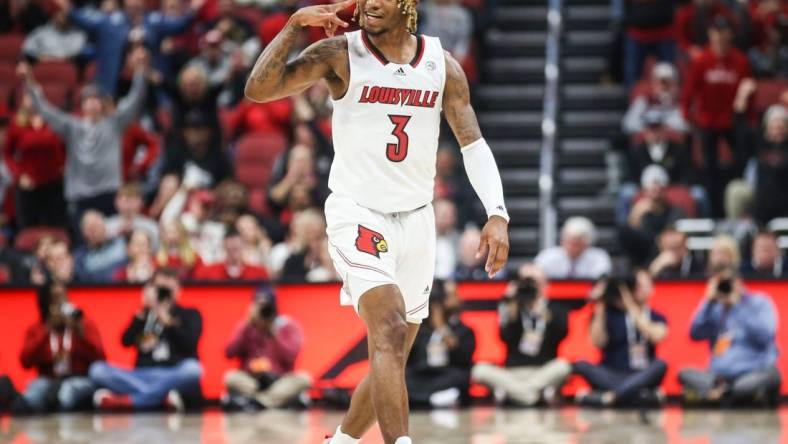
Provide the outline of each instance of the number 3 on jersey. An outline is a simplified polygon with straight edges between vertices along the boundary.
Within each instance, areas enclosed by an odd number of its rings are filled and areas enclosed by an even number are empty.
[[[412,116],[396,115],[388,115],[389,119],[395,126],[391,133],[393,135],[397,137],[397,143],[388,143],[386,154],[388,159],[393,162],[401,162],[407,157],[409,142],[409,135],[404,131]]]

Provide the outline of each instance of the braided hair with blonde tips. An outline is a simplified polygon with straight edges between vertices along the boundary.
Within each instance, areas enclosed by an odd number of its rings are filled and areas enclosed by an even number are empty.
[[[397,0],[398,7],[402,14],[406,16],[407,18],[406,28],[409,33],[415,34],[417,29],[418,14],[416,6],[416,0]],[[358,21],[361,25],[360,12],[360,1],[357,1],[355,10],[353,16],[353,20]]]

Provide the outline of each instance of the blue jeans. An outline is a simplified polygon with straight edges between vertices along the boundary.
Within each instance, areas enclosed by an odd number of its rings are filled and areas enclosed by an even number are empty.
[[[169,367],[140,367],[133,370],[127,370],[116,367],[104,362],[96,362],[90,367],[89,375],[99,387],[106,388],[115,393],[130,396],[133,406],[139,409],[148,409],[162,406],[168,391],[175,390],[181,393],[189,393],[198,392],[200,381],[203,371],[201,364],[195,359],[185,359],[175,366]]]
[[[668,40],[646,43],[639,42],[625,33],[624,40],[624,81],[626,86],[630,87],[636,83],[641,77],[643,65],[647,56],[652,55],[656,56],[659,61],[663,61],[675,63],[676,53],[676,46],[673,40]]]
[[[60,383],[60,387],[57,390],[57,406],[48,405],[49,392],[54,389],[54,385],[58,383],[58,380],[46,377],[39,377],[30,382],[22,397],[31,409],[37,412],[44,412],[52,409],[69,410],[75,410],[89,405],[92,395],[96,388],[94,384],[88,377],[82,376],[74,376],[63,379]]]
[[[667,364],[660,359],[655,359],[643,370],[628,372],[622,372],[600,365],[594,365],[584,361],[580,361],[574,364],[573,368],[575,373],[581,376],[596,390],[613,392],[619,402],[627,402],[637,395],[641,389],[652,389],[658,387],[661,383],[667,370]]]

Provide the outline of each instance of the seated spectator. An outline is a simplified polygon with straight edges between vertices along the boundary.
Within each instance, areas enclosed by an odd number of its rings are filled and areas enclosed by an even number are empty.
[[[33,412],[41,413],[59,410],[74,410],[88,407],[96,386],[87,376],[89,367],[96,361],[106,359],[98,330],[94,322],[85,316],[82,310],[69,303],[65,286],[54,281],[39,287],[37,298],[40,320],[27,329],[20,359],[24,369],[36,368],[38,377],[29,383],[23,395],[24,402]]]
[[[584,217],[570,217],[564,224],[561,231],[560,246],[550,247],[540,252],[533,261],[541,268],[550,279],[596,279],[603,275],[610,273],[612,265],[608,253],[602,249],[591,246],[595,239],[595,228],[592,222]]]
[[[56,241],[55,237],[49,234],[43,234],[38,240],[31,256],[29,256],[27,265],[29,269],[29,283],[36,286],[42,286],[53,278],[50,276],[47,262],[49,256],[50,248]]]
[[[151,279],[156,268],[153,256],[153,249],[150,237],[146,230],[138,229],[133,231],[129,237],[127,248],[127,252],[128,262],[114,271],[111,279],[115,282],[120,282],[140,284],[147,282]]]
[[[625,225],[617,227],[622,248],[634,264],[639,265],[645,264],[655,254],[656,246],[655,241],[659,234],[678,219],[682,218],[684,214],[681,209],[671,204],[667,199],[665,191],[668,184],[668,176],[664,169],[657,165],[651,165],[644,170],[641,179],[642,192],[640,197],[635,199]]]
[[[271,184],[268,194],[268,203],[280,216],[280,220],[286,224],[292,214],[287,214],[287,210],[294,197],[306,193],[308,200],[314,204],[320,205],[324,202],[328,194],[327,184],[321,183],[315,171],[314,152],[306,146],[294,146],[287,154],[287,167],[284,177],[276,183]]]
[[[635,273],[635,283],[625,283],[618,279],[604,279],[594,286],[591,297],[596,303],[590,329],[591,342],[602,351],[601,362],[595,365],[582,360],[574,364],[574,372],[586,379],[593,389],[591,393],[577,395],[581,404],[593,406],[618,406],[649,401],[660,398],[657,390],[663,379],[667,369],[666,361],[656,358],[656,347],[666,336],[668,331],[666,317],[649,307],[648,301],[653,291],[651,276],[644,269]]]
[[[257,266],[267,267],[269,263],[269,257],[272,246],[272,242],[267,233],[260,225],[256,217],[250,214],[244,214],[236,220],[235,227],[241,237],[242,243],[242,256],[244,263]]]
[[[781,382],[780,372],[776,367],[778,353],[775,338],[778,319],[774,304],[768,295],[750,291],[745,288],[736,268],[728,266],[722,266],[714,269],[709,280],[706,293],[692,320],[690,335],[694,341],[708,341],[712,355],[709,369],[705,371],[684,368],[679,374],[679,380],[683,387],[685,399],[689,401],[704,401],[733,403],[776,400]]]
[[[551,403],[557,400],[561,387],[571,372],[571,364],[558,357],[558,349],[568,332],[567,313],[550,304],[546,296],[547,276],[536,264],[525,264],[519,269],[517,281],[512,281],[499,305],[499,337],[506,345],[506,358],[503,368],[486,362],[474,366],[472,376],[474,380],[491,388],[498,400],[507,399],[517,404],[531,406],[542,400]]]
[[[179,305],[180,285],[176,271],[168,269],[159,269],[142,291],[143,306],[134,316],[123,334],[122,343],[125,347],[134,347],[137,354],[134,370],[125,370],[103,361],[94,363],[89,370],[90,377],[101,388],[96,391],[93,399],[95,407],[101,410],[166,408],[181,411],[185,408],[184,399],[199,398],[200,380],[203,370],[197,356],[198,343],[202,332],[202,319],[198,310]]]
[[[231,409],[238,408],[248,410],[283,407],[298,400],[299,396],[311,386],[311,378],[307,373],[295,371],[295,361],[302,348],[303,334],[297,322],[289,317],[278,313],[275,294],[271,288],[263,286],[257,289],[252,303],[249,308],[248,317],[240,322],[225,350],[225,354],[228,359],[239,359],[240,368],[225,373],[224,380],[229,395],[222,400],[225,407]]]
[[[675,35],[679,48],[692,59],[698,58],[703,51],[703,47],[709,42],[710,38],[706,33],[706,29],[711,26],[715,19],[721,17],[730,22],[734,20],[731,12],[724,2],[719,0],[694,0],[676,8],[674,19]]]
[[[301,245],[300,250],[292,251],[282,267],[281,281],[294,282],[323,282],[337,280],[337,275],[328,250],[328,242],[325,227],[325,219],[315,210],[303,210],[317,212],[319,216],[312,223],[311,232],[306,243]]]
[[[181,185],[170,199],[161,215],[162,224],[179,223],[185,231],[191,246],[199,256],[202,262],[213,263],[221,261],[224,257],[222,245],[228,224],[217,220],[218,206],[217,193],[204,189],[195,189],[195,175],[186,176]]]
[[[432,0],[419,4],[423,19],[419,31],[427,35],[438,37],[442,47],[458,60],[464,68],[471,60],[471,46],[474,28],[473,23],[473,17],[470,11],[463,6],[459,0]],[[472,75],[468,76],[473,79]],[[476,74],[472,72],[468,74]]]
[[[446,279],[452,277],[456,267],[458,256],[457,246],[459,242],[460,234],[457,229],[457,209],[454,203],[447,199],[436,199],[433,204],[435,215],[436,235],[437,233],[436,246],[436,258],[435,277],[438,279]]]
[[[711,274],[711,271],[724,266],[729,266],[738,269],[741,267],[741,255],[739,245],[733,237],[725,234],[721,234],[714,237],[709,251],[707,263],[707,272]]]
[[[45,262],[45,268],[46,272],[51,279],[60,283],[65,284],[72,283],[75,279],[75,261],[69,250],[68,246],[64,241],[56,240],[47,248],[47,254]]]
[[[159,160],[161,150],[159,140],[153,133],[146,131],[140,124],[134,123],[127,128],[123,136],[122,151],[123,178],[124,182],[144,182],[149,178],[149,174],[153,168],[155,163]]]
[[[635,135],[648,127],[648,121],[645,115],[650,111],[658,111],[663,117],[662,122],[667,129],[679,133],[685,133],[690,129],[682,114],[679,104],[680,86],[676,69],[670,62],[661,62],[654,66],[651,75],[648,91],[644,94],[636,96],[629,106],[623,121],[623,129],[629,135]]]
[[[243,243],[240,235],[236,230],[231,230],[225,235],[224,242],[224,246],[225,258],[223,262],[210,265],[202,265],[194,271],[193,277],[198,280],[264,280],[268,278],[268,271],[262,266],[246,264],[243,260]]]
[[[480,220],[484,220],[484,214],[478,213],[474,207],[476,199],[474,192],[465,174],[459,166],[457,148],[452,146],[441,146],[438,150],[436,161],[436,170],[434,194],[436,199],[447,199],[456,205],[457,221],[457,226],[464,226],[470,222],[474,223]]]
[[[158,248],[159,238],[158,227],[155,221],[147,217],[142,214],[144,205],[143,198],[140,187],[137,183],[125,183],[118,191],[115,198],[115,207],[117,211],[116,215],[107,218],[106,223],[107,236],[112,239],[120,237],[129,237],[133,231],[140,230],[145,231],[152,244],[153,249]]]
[[[279,277],[284,273],[286,264],[291,256],[296,255],[306,250],[311,244],[318,243],[321,239],[325,237],[325,221],[320,211],[313,209],[308,209],[295,214],[292,219],[289,232],[285,241],[277,244],[271,249],[270,262],[271,267],[268,271],[275,277]]]
[[[657,242],[658,250],[658,254],[651,262],[648,269],[652,276],[659,279],[677,279],[701,276],[705,271],[705,267],[702,261],[696,259],[687,247],[687,237],[685,233],[678,231],[675,227],[669,226],[659,236]]]
[[[751,278],[780,278],[788,276],[788,262],[786,262],[778,244],[778,239],[775,233],[768,231],[761,231],[755,236],[752,246],[751,257],[749,261],[743,261],[741,269],[744,275]]]
[[[129,42],[142,42],[153,51],[153,64],[157,69],[161,70],[158,52],[162,41],[165,37],[186,31],[193,21],[197,12],[202,6],[205,0],[192,0],[189,5],[190,11],[178,17],[168,17],[157,11],[147,12],[144,0],[127,0],[123,2],[123,10],[104,11],[85,8],[73,9],[70,0],[59,0],[58,4],[68,14],[68,18],[77,26],[92,34],[96,43],[96,57],[97,63],[96,80],[103,94],[114,95],[119,73],[122,67],[125,45]]]
[[[703,152],[704,169],[703,173],[707,181],[707,190],[710,196],[713,218],[723,218],[723,196],[725,187],[730,180],[721,169],[718,152],[720,139],[725,139],[732,150],[732,159],[730,171],[732,177],[739,176],[744,168],[748,153],[735,145],[732,131],[733,127],[733,105],[739,83],[744,79],[750,77],[750,69],[746,56],[732,45],[733,31],[731,23],[723,17],[717,17],[708,28],[709,45],[695,58],[691,62],[682,94],[682,110],[685,117],[698,128]]]
[[[12,248],[8,243],[8,239],[4,234],[0,233],[0,283],[9,283],[18,285],[27,284],[30,274],[31,265],[24,256]]]
[[[478,253],[481,237],[481,232],[476,226],[468,226],[462,233],[459,239],[457,264],[453,276],[454,280],[484,280],[488,278],[498,280],[506,278],[506,268],[502,269],[494,276],[490,277],[486,267],[485,258]]]
[[[97,283],[111,282],[113,271],[127,260],[125,240],[121,238],[112,238],[108,236],[104,217],[99,211],[89,210],[84,213],[81,225],[84,244],[75,249],[74,256],[76,277],[80,282]]]
[[[27,35],[22,47],[23,54],[30,59],[41,62],[63,60],[71,60],[84,55],[87,44],[87,34],[83,31],[72,26],[65,11],[59,10],[52,15],[47,24],[37,28]]]
[[[145,87],[146,53],[138,52],[133,56],[137,68],[132,89],[113,112],[107,112],[100,90],[93,85],[86,86],[81,92],[81,117],[72,116],[56,108],[46,100],[40,88],[36,85],[28,66],[21,63],[17,71],[27,84],[27,93],[33,97],[33,105],[53,131],[64,139],[66,147],[65,197],[70,206],[74,208],[72,217],[76,223],[80,220],[82,213],[89,209],[96,209],[107,215],[114,213],[114,196],[121,183],[121,144],[123,132],[132,122],[145,96]]]
[[[630,87],[641,78],[642,67],[648,55],[656,56],[660,61],[671,62],[675,60],[676,48],[674,30],[672,24],[674,15],[675,3],[671,1],[647,1],[629,0],[623,2],[624,12],[624,21],[626,25],[624,36],[624,79],[626,87]]]
[[[65,163],[65,147],[61,138],[44,121],[42,117],[35,109],[30,95],[23,92],[20,105],[8,125],[5,145],[3,152],[5,164],[13,179],[15,190],[14,202],[17,227],[22,230],[28,227],[42,225],[65,227],[68,221],[63,191],[63,175]]]
[[[157,268],[166,268],[175,270],[180,278],[183,279],[190,277],[193,270],[200,267],[202,263],[201,258],[192,247],[188,234],[183,226],[178,220],[161,223],[161,243],[155,257],[155,263]]]
[[[406,379],[409,402],[416,406],[446,407],[455,406],[469,399],[468,391],[470,384],[472,357],[476,347],[475,333],[460,318],[462,303],[456,293],[456,284],[451,281],[434,280],[432,287],[429,315],[419,330],[409,354],[406,367]]]

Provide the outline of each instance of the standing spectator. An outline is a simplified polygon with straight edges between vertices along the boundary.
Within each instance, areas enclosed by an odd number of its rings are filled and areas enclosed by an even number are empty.
[[[643,130],[647,127],[646,113],[652,110],[658,111],[662,114],[664,126],[668,129],[680,133],[688,132],[688,125],[681,112],[679,99],[680,93],[679,79],[674,65],[668,62],[660,62],[653,67],[648,90],[643,94],[637,95],[632,101],[623,120],[623,129],[628,135],[633,135]]]
[[[706,31],[716,18],[723,18],[728,21],[733,21],[733,15],[723,1],[717,0],[692,0],[677,9],[675,15],[675,34],[679,48],[692,60],[698,57],[702,54],[704,46],[708,43],[710,39]]]
[[[692,320],[690,335],[694,341],[708,341],[712,355],[709,371],[686,369],[679,372],[679,380],[683,387],[685,398],[689,401],[697,400],[739,402],[776,400],[781,382],[779,370],[775,367],[778,353],[775,337],[778,319],[774,305],[768,295],[749,291],[745,288],[736,268],[728,266],[723,266],[714,269],[708,283],[706,293]]]
[[[155,263],[157,268],[166,268],[175,270],[180,278],[183,279],[190,277],[193,270],[200,267],[202,263],[201,258],[193,248],[190,241],[188,234],[182,224],[177,220],[161,222],[161,239],[160,246],[155,257]]]
[[[219,126],[213,122],[211,116],[200,110],[194,109],[181,118],[181,126],[177,129],[178,133],[173,142],[168,148],[164,162],[164,173],[182,177],[184,182],[190,181],[188,176],[194,176],[193,188],[214,186],[232,174],[232,169],[219,143]]]
[[[469,399],[468,390],[470,383],[472,356],[476,347],[475,333],[460,320],[461,302],[456,293],[456,283],[450,281],[434,280],[430,297],[430,315],[419,330],[409,354],[406,366],[406,377],[408,396],[410,403],[417,406],[445,407],[454,406]]]
[[[225,260],[220,263],[209,265],[203,265],[195,270],[194,274],[194,278],[198,280],[220,280],[224,281],[235,280],[263,280],[268,279],[268,272],[264,267],[245,263],[243,259],[243,242],[239,233],[233,229],[226,234],[224,240],[224,246]]]
[[[168,269],[158,269],[152,279],[142,290],[143,307],[134,315],[123,335],[122,342],[125,347],[135,347],[137,354],[135,369],[125,370],[102,361],[94,363],[90,368],[89,375],[101,389],[97,390],[93,400],[96,407],[103,410],[124,409],[148,409],[165,407],[179,411],[184,410],[184,398],[191,399],[199,396],[202,367],[197,358],[197,349],[202,330],[202,319],[198,310],[179,305],[180,283],[176,272]]]
[[[594,390],[588,394],[579,394],[578,399],[581,404],[596,406],[614,406],[658,398],[656,390],[663,379],[667,369],[666,361],[656,358],[656,346],[668,335],[667,322],[663,315],[649,307],[648,301],[653,291],[653,283],[647,271],[641,269],[635,273],[635,283],[629,284],[617,279],[606,279],[599,282],[592,291],[592,297],[596,302],[590,329],[590,336],[592,343],[602,351],[602,360],[597,366],[584,361],[577,362],[574,366],[574,371],[587,380]]]
[[[481,232],[476,226],[467,226],[459,238],[458,253],[458,259],[454,274],[454,280],[483,280],[487,279],[489,274],[485,267],[484,257],[478,254],[478,248],[481,236]],[[494,279],[506,279],[506,269],[504,268],[491,278]]]
[[[151,279],[155,270],[155,264],[153,258],[153,249],[151,239],[147,231],[139,229],[133,231],[129,237],[127,248],[128,262],[124,265],[115,269],[112,278],[113,282],[121,282],[139,284],[147,282]]]
[[[66,152],[65,197],[70,206],[71,215],[75,223],[79,221],[83,212],[92,208],[109,215],[114,212],[113,204],[115,193],[121,184],[121,139],[126,127],[132,122],[145,95],[144,81],[145,61],[144,53],[138,53],[135,57],[137,69],[132,90],[119,104],[116,110],[110,114],[105,113],[102,95],[95,86],[89,85],[82,90],[81,99],[81,117],[72,116],[55,108],[45,99],[41,90],[36,85],[27,65],[21,63],[18,72],[26,81],[28,93],[32,95],[34,107],[57,134],[65,140]]]
[[[473,17],[470,11],[457,0],[432,0],[421,4],[423,22],[420,26],[420,31],[426,35],[438,37],[443,48],[454,56],[464,68],[471,61],[470,56],[471,45],[473,34]]]
[[[748,55],[755,77],[760,78],[788,78],[788,16],[781,14],[773,20],[774,25],[762,24],[763,38],[749,49]],[[761,1],[758,6],[764,6],[768,4],[774,5],[778,1]],[[780,2],[784,6],[784,2]]]
[[[119,74],[123,64],[125,46],[129,41],[144,43],[152,52],[153,65],[159,72],[163,69],[159,53],[162,41],[165,37],[185,32],[193,21],[197,12],[202,6],[205,0],[190,0],[190,11],[178,17],[168,17],[157,11],[147,13],[144,0],[124,0],[123,5],[124,9],[107,12],[82,8],[74,10],[70,0],[56,0],[57,5],[68,14],[68,18],[76,25],[92,35],[96,46],[96,58],[97,62],[96,81],[102,93],[110,96],[115,94]]]
[[[460,235],[457,229],[457,209],[453,202],[447,199],[438,199],[433,202],[437,237],[435,278],[440,279],[446,279],[452,277],[455,270],[458,258],[457,246],[459,242]]]
[[[298,399],[299,395],[311,386],[311,378],[307,373],[295,371],[295,362],[303,344],[303,336],[301,328],[296,321],[287,316],[278,313],[275,294],[271,288],[263,286],[256,290],[254,299],[249,308],[248,318],[240,322],[224,352],[228,359],[239,359],[241,368],[226,372],[223,379],[230,395],[222,400],[226,408],[275,408],[282,407]]]
[[[778,244],[778,239],[775,233],[768,231],[761,231],[755,237],[752,245],[751,260],[742,262],[742,273],[746,276],[754,278],[783,278],[788,276],[788,262],[786,262]]]
[[[560,246],[550,247],[540,252],[533,261],[546,273],[549,279],[596,279],[611,272],[612,265],[608,253],[602,249],[591,246],[595,239],[595,228],[592,222],[584,217],[570,217],[562,226]]]
[[[657,165],[651,165],[644,170],[641,179],[642,191],[641,196],[637,197],[630,211],[625,225],[619,227],[619,236],[622,247],[632,261],[637,265],[645,264],[655,254],[656,246],[655,241],[658,235],[667,227],[683,216],[683,212],[668,201],[666,195],[666,189],[669,179],[664,169]]]
[[[732,45],[733,33],[732,26],[728,20],[723,17],[717,17],[708,29],[709,44],[691,63],[682,95],[682,109],[685,117],[693,123],[698,129],[703,152],[704,170],[712,206],[712,215],[719,218],[723,216],[723,192],[728,181],[723,176],[719,166],[718,145],[721,139],[727,140],[733,152],[733,176],[740,175],[749,154],[735,145],[732,131],[733,127],[733,104],[740,81],[750,76],[750,68],[746,56]]]
[[[83,315],[80,309],[69,303],[64,285],[56,282],[50,282],[38,289],[37,299],[40,321],[29,327],[26,332],[21,357],[22,366],[27,369],[36,368],[39,377],[30,382],[22,398],[33,412],[41,413],[56,410],[75,410],[89,406],[91,397],[96,387],[87,376],[90,365],[99,360],[106,359],[98,330],[94,322]]]
[[[66,206],[63,196],[63,173],[65,162],[65,147],[62,140],[44,121],[40,114],[34,108],[31,96],[23,93],[20,106],[10,122],[6,135],[6,143],[3,152],[5,163],[14,180],[16,190],[15,195],[16,223],[20,230],[36,225],[67,226]]]
[[[644,170],[651,165],[658,165],[665,169],[669,177],[669,185],[689,185],[693,174],[692,156],[687,147],[680,143],[680,139],[671,135],[665,115],[660,111],[653,109],[642,114],[642,139],[630,152],[630,175],[637,180],[641,177]]]
[[[243,96],[243,88],[246,78],[247,67],[244,62],[243,55],[234,44],[226,41],[221,31],[217,30],[210,30],[201,38],[200,54],[187,63],[187,67],[197,67],[206,73],[210,87],[218,88],[220,92],[216,102],[221,106],[234,105],[239,97]]]
[[[705,267],[703,263],[695,258],[689,250],[687,246],[687,235],[674,227],[668,226],[659,236],[657,240],[658,252],[657,256],[652,260],[648,268],[651,275],[656,278],[677,279],[701,276],[705,272]]]
[[[82,236],[84,244],[75,249],[74,254],[76,279],[82,282],[91,283],[106,283],[111,281],[114,271],[127,260],[125,238],[110,238],[107,233],[106,223],[103,215],[96,210],[88,210],[84,214],[81,224]]]
[[[54,13],[47,24],[37,28],[27,35],[22,47],[23,54],[30,59],[41,62],[60,60],[71,60],[84,55],[87,43],[87,35],[84,31],[74,28],[69,21],[65,11],[60,10]]]
[[[142,212],[144,204],[142,194],[138,183],[127,183],[120,187],[115,198],[115,207],[117,211],[116,215],[109,217],[106,221],[107,236],[112,239],[119,237],[128,237],[134,230],[142,230],[146,232],[152,243],[154,249],[158,247],[158,227],[155,221],[144,216]]]
[[[665,62],[672,62],[675,58],[675,36],[672,24],[676,2],[672,0],[626,0],[624,4],[624,11],[625,29],[623,57],[625,61],[624,70],[624,83],[629,87],[635,84],[641,76],[642,68],[647,56],[652,55]]]
[[[549,403],[555,401],[560,388],[571,372],[571,365],[566,361],[558,357],[558,348],[568,333],[568,324],[566,312],[549,303],[546,296],[547,276],[536,264],[526,264],[520,268],[517,281],[511,282],[506,294],[499,305],[499,336],[506,345],[506,359],[503,368],[487,363],[480,363],[474,366],[472,374],[474,380],[490,387],[498,399],[508,399],[518,404],[530,406],[535,404],[541,399]]]
[[[220,147],[222,139],[221,126],[218,115],[218,99],[222,89],[220,86],[211,87],[207,72],[197,66],[184,66],[177,79],[177,83],[173,84],[168,82],[163,85],[171,102],[172,109],[173,125],[172,131],[177,136],[187,124],[186,119],[190,114],[199,114],[204,125],[210,129],[210,144],[215,147]]]

